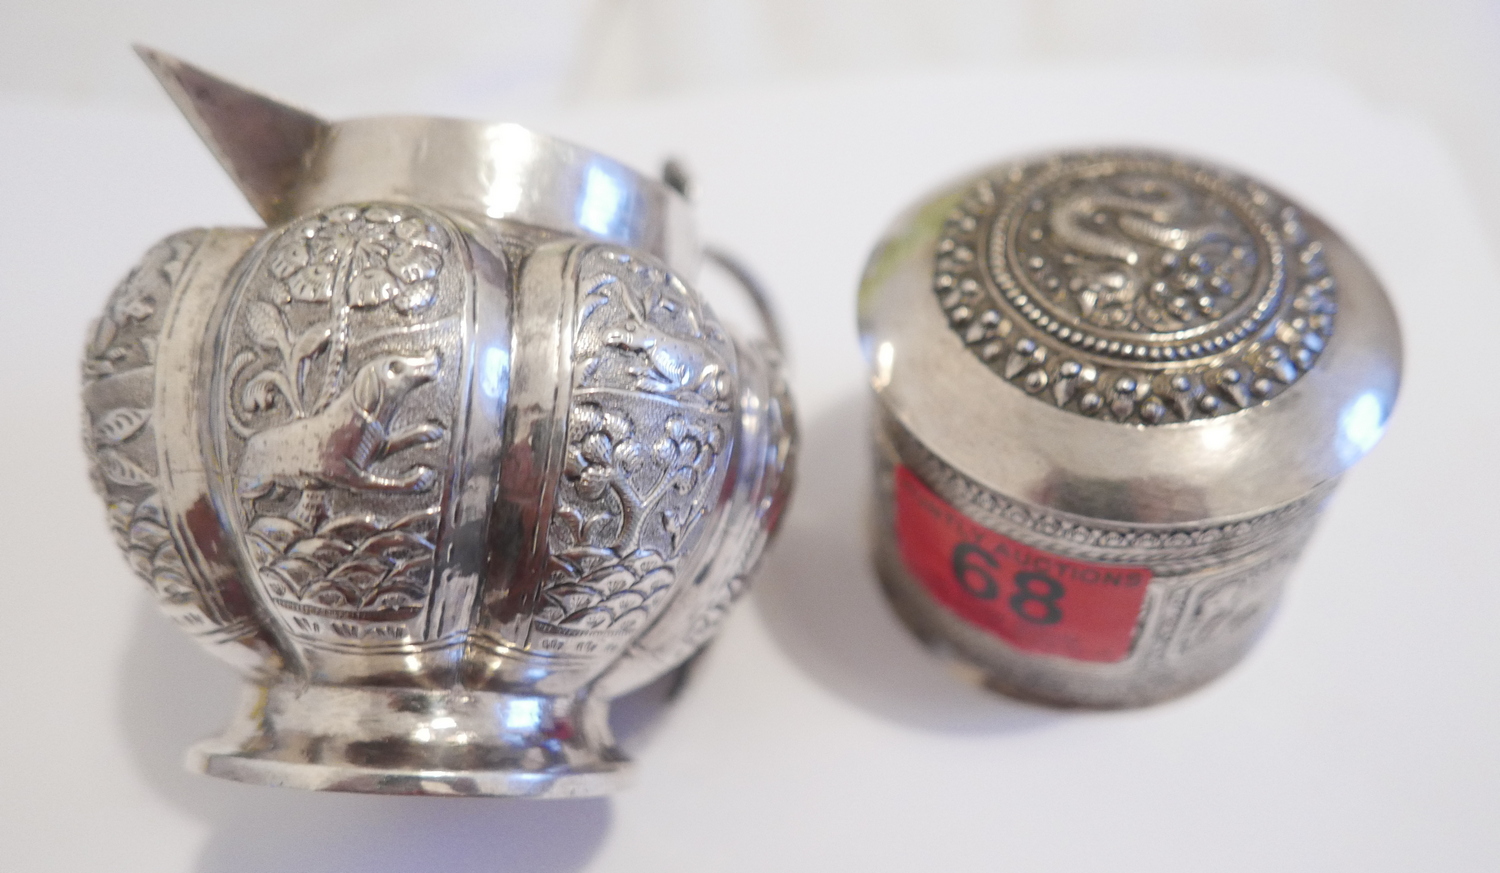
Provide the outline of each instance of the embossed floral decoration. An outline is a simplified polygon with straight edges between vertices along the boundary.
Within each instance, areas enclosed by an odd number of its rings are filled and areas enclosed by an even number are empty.
[[[433,280],[443,265],[444,231],[432,224],[379,205],[362,209],[346,208],[308,220],[282,239],[268,257],[269,272],[282,282],[282,302],[331,302],[342,287],[349,306],[368,307],[390,302],[402,313],[412,312],[431,304],[436,291]]]
[[[436,298],[438,275],[444,267],[444,250],[449,242],[447,232],[437,225],[393,207],[374,205],[361,208],[343,207],[310,218],[280,235],[266,258],[267,269],[275,281],[270,301],[255,300],[247,305],[246,317],[252,338],[261,350],[278,353],[276,365],[252,379],[242,393],[242,404],[248,412],[264,411],[277,403],[276,393],[284,397],[295,417],[310,416],[329,403],[342,387],[350,339],[350,312],[389,304],[406,316],[430,306]],[[306,322],[304,318],[288,319],[286,309],[303,304],[329,305],[328,318],[295,332],[289,325]],[[326,352],[319,389],[309,392],[308,383],[316,357]]]
[[[647,447],[636,438],[636,428],[628,417],[592,402],[576,404],[570,415],[569,449],[563,473],[579,502],[562,501],[556,514],[563,541],[553,552],[559,574],[545,592],[547,604],[539,617],[553,624],[584,629],[610,628],[623,631],[634,626],[634,620],[621,620],[638,608],[644,609],[670,588],[676,576],[670,566],[705,511],[700,505],[683,512],[661,505],[668,493],[689,494],[712,473],[724,440],[718,426],[698,427],[679,415],[670,416],[662,426],[663,436]],[[642,529],[655,512],[670,540],[670,554],[639,546]]]

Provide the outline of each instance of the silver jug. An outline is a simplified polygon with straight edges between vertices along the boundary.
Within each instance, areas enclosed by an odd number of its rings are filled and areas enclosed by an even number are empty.
[[[1216,677],[1243,656],[1270,615],[1282,586],[1339,477],[1378,441],[1394,404],[1402,361],[1394,312],[1371,272],[1344,241],[1312,214],[1259,181],[1207,164],[1155,152],[1108,150],[1056,154],[991,167],[922,201],[899,219],[875,251],[862,280],[858,313],[878,404],[877,566],[888,597],[908,626],[932,646],[977,669],[986,684],[1010,694],[1060,706],[1139,706],[1181,694]]]
[[[248,678],[244,701],[226,732],[191,749],[190,767],[231,780],[314,789],[412,794],[584,796],[613,790],[628,769],[608,730],[607,701],[673,669],[708,642],[745,586],[789,496],[794,435],[778,352],[768,340],[739,340],[689,285],[703,255],[683,193],[591,151],[516,126],[427,118],[372,118],[330,123],[238,88],[172,58],[143,49],[141,54],[267,224],[267,228],[185,230],[157,244],[111,296],[84,357],[85,440],[112,528],[125,554],[176,624]]]

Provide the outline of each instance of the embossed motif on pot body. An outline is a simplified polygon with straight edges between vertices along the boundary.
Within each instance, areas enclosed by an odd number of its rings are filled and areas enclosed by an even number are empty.
[[[774,516],[757,528],[757,533],[744,542],[737,561],[740,571],[725,578],[688,629],[678,646],[678,661],[696,651],[714,637],[727,619],[733,607],[749,588],[750,580],[758,570],[766,541],[780,521]],[[789,387],[780,372],[780,355],[769,347],[765,353],[774,356],[768,431],[775,435],[769,452],[765,458],[763,496],[757,510],[762,514],[777,512],[775,504],[788,486],[795,426],[790,416],[791,406]]]
[[[106,501],[110,526],[131,567],[150,586],[169,616],[193,633],[217,631],[222,611],[212,601],[211,588],[194,579],[191,565],[174,540],[161,502],[156,437],[152,421],[157,342],[174,288],[205,231],[186,231],[169,237],[153,247],[113,293],[90,339],[84,362],[85,443],[96,488]]]
[[[734,347],[709,309],[671,274],[613,247],[595,246],[580,256],[577,330],[574,343],[572,397],[568,415],[564,469],[548,537],[551,560],[531,638],[533,647],[567,655],[618,650],[659,615],[693,567],[684,564],[714,508],[726,475],[726,453],[732,438],[737,391]]]
[[[446,451],[457,413],[468,280],[457,231],[436,215],[417,207],[376,204],[335,208],[290,224],[263,243],[239,282],[225,324],[221,358],[215,378],[215,439],[239,527],[263,594],[292,633],[308,643],[400,643],[429,640],[436,629],[427,626]]]
[[[1032,395],[1073,412],[1112,421],[1158,424],[1229,414],[1275,397],[1312,368],[1333,332],[1337,290],[1324,262],[1323,242],[1311,236],[1295,207],[1243,177],[1150,153],[1080,153],[1014,168],[974,185],[947,221],[938,245],[934,285],[954,332],[995,372]]]

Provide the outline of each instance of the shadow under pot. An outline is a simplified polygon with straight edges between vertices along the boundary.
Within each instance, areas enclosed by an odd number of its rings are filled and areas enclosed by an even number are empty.
[[[1294,202],[1254,179],[1205,163],[1150,151],[1098,150],[1054,154],[995,166],[940,191],[900,217],[872,254],[859,291],[859,326],[876,396],[877,490],[875,553],[881,584],[903,621],[931,647],[978,668],[988,686],[1008,694],[1060,706],[1121,707],[1155,703],[1201,686],[1234,665],[1255,641],[1338,478],[1379,440],[1397,395],[1401,362],[1399,332],[1391,306],[1371,272],[1343,240]]]

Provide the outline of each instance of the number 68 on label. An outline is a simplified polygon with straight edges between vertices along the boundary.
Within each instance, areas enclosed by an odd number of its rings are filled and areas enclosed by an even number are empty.
[[[994,635],[1021,650],[1095,662],[1118,662],[1128,656],[1151,574],[1147,567],[1083,562],[1038,550],[984,527],[939,497],[904,466],[897,466],[895,476],[896,534],[901,557],[909,572],[945,607],[971,624]]]

